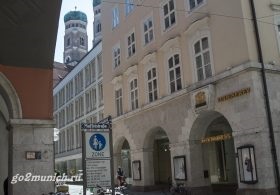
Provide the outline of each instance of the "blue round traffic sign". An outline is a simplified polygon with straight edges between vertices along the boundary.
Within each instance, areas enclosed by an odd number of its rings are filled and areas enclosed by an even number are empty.
[[[104,136],[100,134],[93,134],[90,138],[89,143],[91,148],[96,151],[100,151],[104,149],[106,145],[106,140]]]

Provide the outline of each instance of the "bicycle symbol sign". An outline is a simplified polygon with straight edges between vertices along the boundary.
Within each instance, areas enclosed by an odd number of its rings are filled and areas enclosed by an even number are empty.
[[[95,151],[100,151],[104,149],[106,145],[106,140],[104,136],[100,134],[96,133],[98,134],[93,134],[90,138],[89,143],[90,147]]]

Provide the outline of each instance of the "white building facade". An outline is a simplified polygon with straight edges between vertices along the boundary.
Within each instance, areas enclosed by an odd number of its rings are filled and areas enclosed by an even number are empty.
[[[102,58],[102,42],[99,42],[75,67],[53,90],[54,100],[54,117],[57,126],[55,127],[59,129],[59,140],[55,142],[55,159],[56,169],[62,173],[66,173],[68,175],[76,175],[80,169],[82,171],[82,150],[81,123],[85,122],[90,123],[95,123],[103,118],[104,103],[103,100],[103,81]]]

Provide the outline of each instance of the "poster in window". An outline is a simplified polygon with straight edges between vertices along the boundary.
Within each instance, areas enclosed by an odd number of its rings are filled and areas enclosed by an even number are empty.
[[[174,176],[175,180],[186,180],[186,163],[185,156],[176,156],[176,158],[175,156],[173,160],[174,168]]]

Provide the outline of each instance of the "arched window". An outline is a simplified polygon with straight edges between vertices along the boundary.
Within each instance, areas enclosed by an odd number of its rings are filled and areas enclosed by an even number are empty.
[[[80,37],[80,45],[84,46],[85,45],[84,38],[82,37]]]

